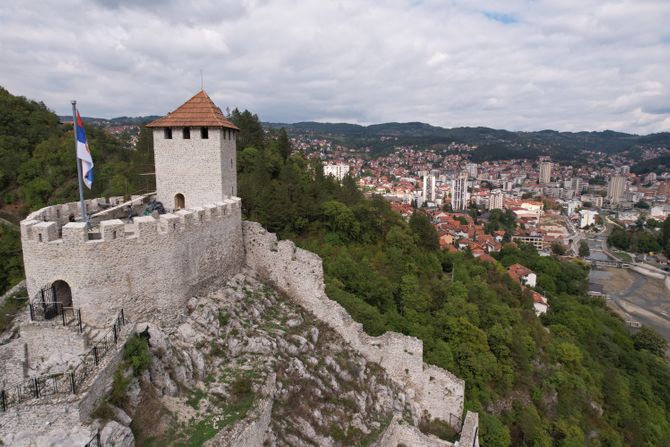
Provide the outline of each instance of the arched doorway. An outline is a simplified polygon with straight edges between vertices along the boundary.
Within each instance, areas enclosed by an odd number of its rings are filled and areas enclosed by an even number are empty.
[[[184,209],[185,207],[185,199],[183,194],[179,193],[175,195],[175,209]]]
[[[68,283],[62,280],[57,280],[50,285],[43,288],[39,291],[31,303],[31,319],[37,316],[37,319],[44,319],[49,320],[63,313],[63,308],[71,308],[73,303],[71,289]]]
[[[53,283],[52,287],[55,293],[55,301],[60,303],[64,307],[72,307],[73,302],[72,299],[71,289],[68,283],[62,280],[58,280]]]

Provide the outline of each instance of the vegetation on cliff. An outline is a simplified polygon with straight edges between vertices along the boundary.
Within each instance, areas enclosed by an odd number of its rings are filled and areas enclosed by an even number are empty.
[[[540,257],[531,246],[507,246],[497,255],[498,263],[481,262],[465,254],[440,252],[427,216],[417,213],[406,223],[380,197],[364,198],[349,176],[341,184],[323,175],[319,161],[308,161],[296,154],[282,158],[278,141],[270,138],[254,147],[240,147],[238,160],[240,191],[246,216],[323,257],[328,296],[342,304],[371,335],[393,330],[423,339],[425,360],[449,370],[466,380],[466,407],[480,412],[482,445],[493,446],[586,446],[663,445],[670,443],[670,369],[657,343],[659,337],[633,336],[623,322],[606,308],[604,301],[585,296],[588,267],[550,257]],[[518,262],[538,273],[538,288],[550,298],[551,311],[540,320],[534,314],[530,296],[508,277],[504,268]]]

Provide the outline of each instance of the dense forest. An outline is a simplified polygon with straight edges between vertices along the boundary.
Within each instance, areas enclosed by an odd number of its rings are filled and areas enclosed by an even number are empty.
[[[417,211],[407,223],[380,198],[363,196],[351,177],[340,183],[324,176],[320,162],[292,153],[285,131],[265,133],[256,115],[234,109],[230,117],[240,128],[238,155],[238,178],[245,216],[323,256],[328,295],[342,304],[373,335],[390,329],[418,337],[424,341],[426,361],[445,368],[466,380],[466,408],[480,412],[482,446],[670,446],[670,368],[664,356],[665,341],[648,328],[634,334],[606,308],[604,301],[585,296],[588,268],[581,264],[538,255],[532,247],[508,245],[497,255],[497,262],[481,262],[467,254],[440,252],[436,233],[427,216]],[[0,94],[0,155],[3,159],[2,205],[5,212],[15,216],[48,203],[76,198],[71,126],[62,125],[43,105],[10,96],[3,90]],[[152,158],[147,132],[143,132],[138,151],[94,129],[87,129],[96,167],[96,186],[91,195],[122,194],[144,188],[137,178]],[[551,310],[539,320],[535,315],[530,297],[505,273],[505,267],[518,261],[538,273],[538,286],[550,299]],[[16,263],[1,264],[6,283],[18,277]],[[8,245],[9,256],[20,264],[19,245]],[[500,215],[500,226],[506,226],[505,216]]]
[[[607,244],[622,250],[634,253],[658,253],[663,252],[670,257],[670,219],[667,219],[662,223],[650,218],[651,219],[639,219],[636,224],[627,229],[617,226],[613,227],[612,232],[608,235]]]

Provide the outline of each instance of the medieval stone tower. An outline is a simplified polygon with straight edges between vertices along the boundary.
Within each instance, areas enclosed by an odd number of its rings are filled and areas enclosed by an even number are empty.
[[[157,198],[168,209],[178,209],[198,207],[206,204],[220,202],[227,197],[235,196],[237,191],[236,166],[236,140],[238,128],[228,120],[210,98],[205,91],[201,91],[168,115],[147,125],[153,129]]]

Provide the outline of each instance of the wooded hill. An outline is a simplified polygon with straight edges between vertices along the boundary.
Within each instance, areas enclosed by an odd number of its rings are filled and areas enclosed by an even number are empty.
[[[472,127],[444,128],[419,122],[401,123],[388,123],[365,126],[342,123],[301,122],[292,124],[278,123],[266,123],[268,127],[279,129],[284,127],[291,136],[300,134],[328,138],[354,148],[370,147],[373,155],[387,154],[397,145],[417,145],[423,147],[445,147],[451,142],[480,146],[472,155],[472,160],[478,162],[489,160],[521,158],[534,158],[540,155],[551,155],[554,160],[569,160],[578,159],[583,151],[599,151],[610,154],[628,151],[638,152],[645,148],[663,147],[670,148],[670,133],[666,132],[643,136],[611,131],[591,132],[560,132],[552,130],[545,130],[534,132],[515,132],[484,127]],[[382,136],[398,137],[397,141],[379,141]]]

